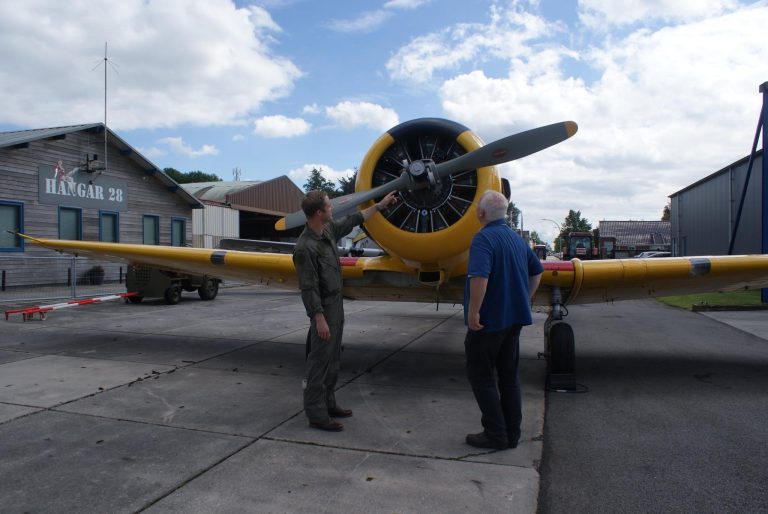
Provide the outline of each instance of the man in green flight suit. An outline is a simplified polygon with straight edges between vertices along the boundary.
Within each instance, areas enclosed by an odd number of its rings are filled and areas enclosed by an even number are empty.
[[[294,248],[293,260],[298,276],[303,304],[310,319],[310,349],[306,363],[306,385],[304,391],[304,408],[311,427],[329,431],[342,431],[344,425],[330,418],[352,417],[352,411],[339,407],[336,403],[334,392],[340,366],[341,343],[344,320],[341,267],[337,250],[337,242],[355,227],[371,217],[375,212],[384,210],[398,201],[393,191],[373,206],[345,217],[338,221],[333,221],[333,207],[326,193],[321,191],[310,191],[303,200],[302,207],[307,219],[307,223]]]

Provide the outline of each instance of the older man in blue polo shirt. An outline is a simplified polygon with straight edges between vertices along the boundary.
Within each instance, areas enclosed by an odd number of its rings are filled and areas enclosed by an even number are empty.
[[[516,448],[520,437],[522,413],[520,384],[518,371],[519,353],[519,338],[522,327],[532,323],[530,300],[539,284],[543,267],[534,253],[516,232],[506,225],[504,218],[509,201],[499,192],[486,191],[477,205],[477,215],[482,227],[474,237],[471,244],[464,298],[465,323],[468,327],[465,343],[468,378],[482,415],[481,421],[484,431],[466,435],[466,443],[474,447],[499,449]],[[494,376],[494,368],[498,377],[498,384]]]

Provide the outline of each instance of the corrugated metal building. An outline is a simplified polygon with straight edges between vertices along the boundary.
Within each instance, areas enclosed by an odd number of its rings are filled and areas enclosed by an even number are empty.
[[[236,238],[281,241],[293,240],[300,234],[301,229],[279,232],[274,229],[275,222],[287,214],[300,210],[304,193],[285,175],[266,181],[237,181],[182,184],[183,188],[206,205],[202,212],[195,212],[193,219],[193,246],[212,248],[216,247],[222,238]]]
[[[739,160],[671,195],[671,209],[672,253],[677,256],[696,255],[724,255],[728,253],[729,244],[733,233],[744,184],[746,179],[749,156]],[[735,243],[733,253],[738,254],[761,253],[761,226],[762,151],[758,151],[754,162]]]
[[[654,250],[663,251],[670,251],[671,236],[671,227],[669,221],[599,221],[600,251],[601,258],[625,258],[632,257],[644,251]]]

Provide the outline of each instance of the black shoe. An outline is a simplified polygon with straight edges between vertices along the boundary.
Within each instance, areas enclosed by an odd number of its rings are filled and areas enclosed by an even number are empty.
[[[343,430],[343,424],[328,419],[323,421],[309,421],[309,427],[317,429],[327,431],[338,432]]]
[[[347,418],[352,416],[353,414],[352,410],[346,409],[336,406],[328,409],[329,416],[336,418]]]
[[[500,450],[507,449],[509,446],[507,442],[500,442],[489,438],[485,432],[474,434],[468,434],[465,439],[467,444],[474,447],[481,448],[486,448]]]

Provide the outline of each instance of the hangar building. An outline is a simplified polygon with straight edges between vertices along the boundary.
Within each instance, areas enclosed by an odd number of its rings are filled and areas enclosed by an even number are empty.
[[[294,240],[300,233],[303,228],[280,232],[275,230],[274,225],[281,218],[290,213],[300,210],[304,193],[285,175],[266,181],[226,181],[181,184],[183,188],[203,203],[205,208],[194,212],[192,234],[194,247],[216,248],[222,238],[236,238],[278,241]]]
[[[747,176],[749,155],[714,173],[670,195],[671,203],[670,214],[672,242],[672,254],[676,256],[703,255],[728,255],[729,244],[733,234],[742,193]],[[758,150],[754,161],[734,246],[733,254],[752,254],[761,253],[762,209],[761,199],[762,179],[761,175],[763,152]]]
[[[52,251],[27,244],[8,230],[45,238],[182,246],[191,242],[191,220],[193,210],[203,208],[200,202],[108,128],[105,160],[105,126],[101,123],[88,124],[0,133],[0,256],[3,260],[3,285],[19,285],[20,270],[35,268],[42,258],[51,258]],[[108,275],[116,273],[118,264],[105,263],[85,263],[102,265]],[[37,277],[23,274],[35,284],[47,273],[41,269]]]

